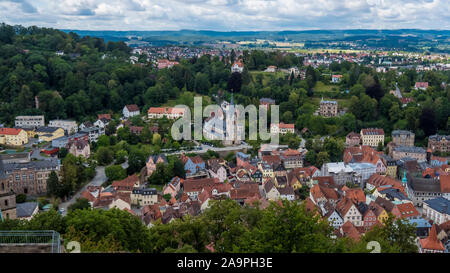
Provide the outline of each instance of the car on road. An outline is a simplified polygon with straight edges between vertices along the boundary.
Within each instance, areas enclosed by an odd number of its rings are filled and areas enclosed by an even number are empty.
[[[62,214],[66,211],[65,208],[62,208],[57,211],[61,214]]]

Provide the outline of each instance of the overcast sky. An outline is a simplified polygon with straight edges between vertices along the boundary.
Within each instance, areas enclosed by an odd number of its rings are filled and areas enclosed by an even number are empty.
[[[450,29],[450,0],[0,0],[0,22],[28,26],[33,25],[63,29],[98,30],[176,30],[183,29],[206,30],[294,30],[317,29],[353,29],[358,28],[381,29],[415,28],[426,29]]]

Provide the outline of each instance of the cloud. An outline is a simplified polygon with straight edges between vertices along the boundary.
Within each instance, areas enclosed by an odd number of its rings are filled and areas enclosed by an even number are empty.
[[[27,25],[34,24],[47,27],[79,29],[110,30],[176,30],[180,29],[225,30],[292,30],[315,29],[338,29],[361,28],[377,29],[382,28],[405,28],[450,29],[450,9],[447,0],[317,0],[313,1],[309,0],[166,0],[162,1],[152,0],[32,0],[33,6],[30,0],[0,0],[0,18],[8,23]]]
[[[30,13],[37,13],[37,9],[35,7],[25,0],[9,0],[4,2],[11,2],[19,4],[20,8],[21,8],[22,12],[29,14]]]

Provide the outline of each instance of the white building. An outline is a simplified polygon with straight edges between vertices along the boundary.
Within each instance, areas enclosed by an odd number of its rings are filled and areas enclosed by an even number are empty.
[[[235,61],[231,68],[231,72],[234,73],[232,72],[237,72],[242,73],[244,68],[244,64],[240,61],[237,61],[236,63]]]
[[[36,127],[34,128],[45,126],[45,120],[43,115],[38,115],[34,116],[17,116],[15,119],[15,126],[18,127]]]
[[[132,105],[125,105],[123,109],[123,116],[126,118],[128,118],[139,115],[140,113],[139,107],[135,104],[130,104]]]
[[[78,130],[78,126],[76,122],[77,121],[69,120],[63,120],[55,119],[57,120],[53,120],[49,121],[48,127],[53,127],[62,128],[69,134],[73,134],[77,132]]]
[[[445,222],[450,220],[450,200],[447,199],[442,197],[437,197],[439,198],[431,199],[427,200],[423,202],[423,216],[433,221],[435,224],[439,225]]]

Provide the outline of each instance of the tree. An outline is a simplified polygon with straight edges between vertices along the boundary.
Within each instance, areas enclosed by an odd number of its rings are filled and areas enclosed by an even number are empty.
[[[71,212],[78,209],[86,209],[91,208],[91,206],[88,199],[84,198],[77,198],[76,202],[72,204],[68,207],[68,211]]]
[[[58,176],[55,171],[51,171],[48,178],[46,182],[47,184],[47,195],[52,196],[61,197],[63,189],[62,190],[62,185],[60,184]]]
[[[109,136],[105,135],[100,135],[98,139],[97,144],[98,147],[106,147],[110,146],[110,140]]]
[[[109,148],[105,147],[99,147],[96,153],[96,158],[99,164],[100,165],[104,165],[102,166],[109,165],[114,159],[114,155],[112,151]]]
[[[127,174],[130,175],[141,171],[141,169],[145,166],[146,160],[146,158],[143,152],[139,150],[132,150],[129,155],[128,158],[128,163]]]
[[[316,164],[317,166],[321,166],[325,163],[330,162],[329,154],[327,152],[323,151],[317,154]]]
[[[105,174],[108,179],[109,182],[120,180],[121,180],[127,177],[126,170],[120,165],[113,165],[105,168]]]
[[[227,83],[227,90],[234,93],[240,93],[242,84],[242,77],[241,73],[237,72],[233,72],[230,77]]]
[[[436,123],[435,112],[433,108],[427,108],[429,107],[422,109],[422,113],[420,119],[420,126],[424,132],[426,136],[432,135],[436,133],[437,127]]]

